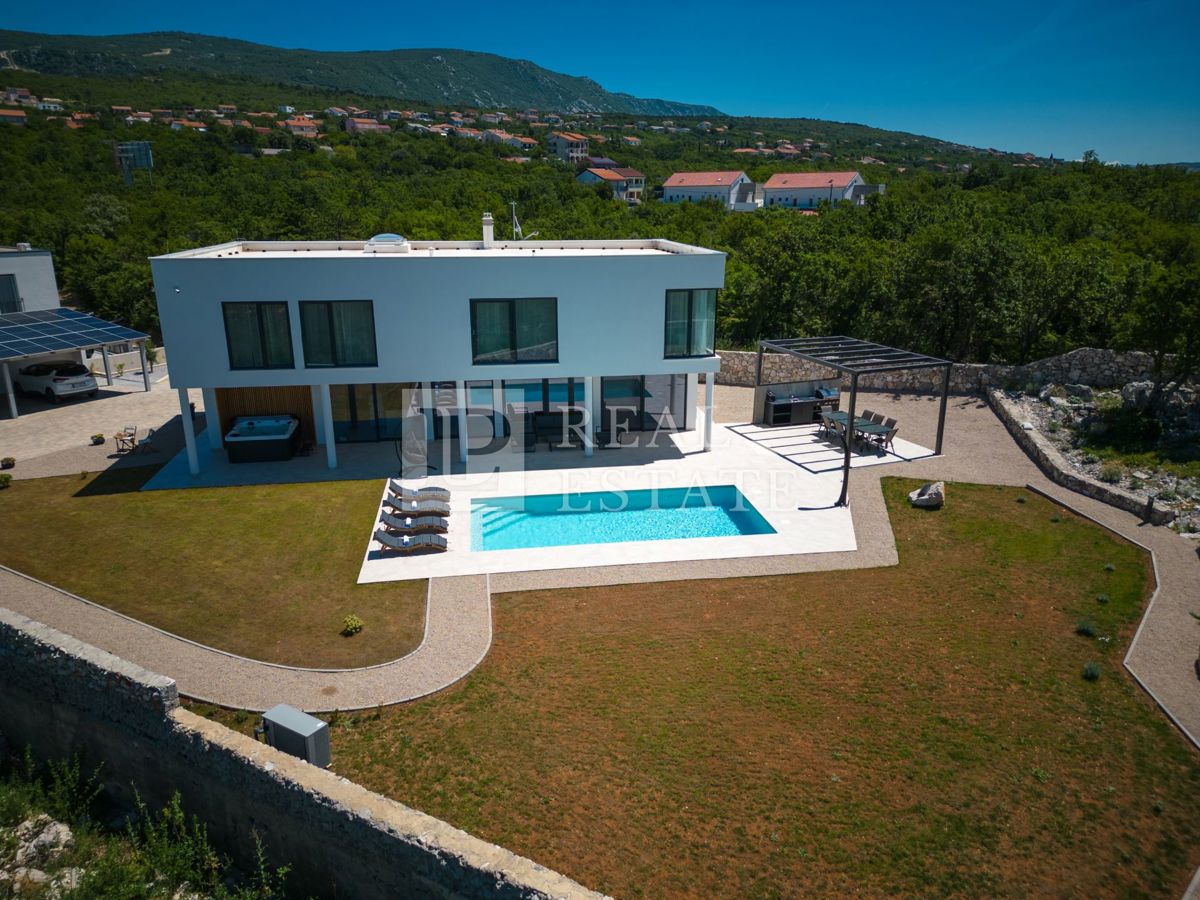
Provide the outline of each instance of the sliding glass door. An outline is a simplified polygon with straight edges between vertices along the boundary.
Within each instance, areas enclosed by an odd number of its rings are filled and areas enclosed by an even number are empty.
[[[385,441],[403,438],[403,425],[405,417],[415,415],[417,411],[417,385],[410,383],[387,383],[383,384],[333,385],[330,388],[331,409],[336,440],[340,443]]]

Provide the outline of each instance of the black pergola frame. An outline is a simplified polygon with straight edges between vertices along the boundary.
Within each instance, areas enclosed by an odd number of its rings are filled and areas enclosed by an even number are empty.
[[[848,506],[849,477],[859,376],[908,370],[935,368],[943,368],[935,453],[940,456],[942,449],[952,361],[846,336],[822,336],[816,337],[760,340],[758,344],[755,383],[756,388],[762,385],[763,357],[768,350],[793,356],[849,375],[851,384],[847,414],[850,425],[845,443],[842,489],[836,506]]]

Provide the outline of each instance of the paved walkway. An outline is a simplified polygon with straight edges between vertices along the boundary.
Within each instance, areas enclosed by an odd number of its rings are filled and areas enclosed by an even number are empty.
[[[369,708],[412,700],[451,685],[473,670],[487,654],[492,640],[490,600],[487,579],[482,576],[432,579],[428,595],[425,636],[418,649],[400,659],[371,667],[346,670],[316,670],[279,666],[228,654],[170,634],[0,566],[0,596],[3,606],[80,638],[93,645],[176,680],[181,695],[234,708],[261,711],[281,702],[312,712]]]

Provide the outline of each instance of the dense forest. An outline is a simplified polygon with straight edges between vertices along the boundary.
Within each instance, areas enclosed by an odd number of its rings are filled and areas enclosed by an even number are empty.
[[[497,214],[499,237],[507,237],[507,204],[515,200],[526,232],[536,229],[543,240],[663,236],[727,251],[727,283],[719,304],[719,343],[744,347],[760,337],[830,333],[867,337],[961,360],[1021,362],[1085,345],[1180,352],[1190,367],[1200,353],[1200,175],[1166,167],[1112,168],[1094,160],[1034,168],[983,157],[966,173],[872,167],[867,180],[887,182],[887,192],[860,208],[845,204],[811,217],[781,209],[732,214],[713,204],[624,206],[607,196],[607,188],[580,186],[566,165],[536,157],[526,165],[503,161],[510,148],[425,135],[329,135],[330,151],[279,132],[265,135],[241,127],[177,133],[159,125],[127,125],[106,115],[78,131],[33,116],[28,127],[0,127],[0,244],[24,241],[53,250],[62,288],[74,301],[109,318],[153,331],[157,321],[147,256],[232,239],[359,239],[390,230],[418,239],[476,239],[482,210]],[[608,151],[647,174],[650,188],[675,169],[743,168],[746,162],[697,137],[655,135],[641,147]],[[127,187],[113,165],[112,140],[152,139],[156,168]],[[747,171],[759,181],[774,170],[813,167],[756,159]],[[840,152],[825,168],[862,168]],[[285,146],[289,153],[264,157],[266,145]]]

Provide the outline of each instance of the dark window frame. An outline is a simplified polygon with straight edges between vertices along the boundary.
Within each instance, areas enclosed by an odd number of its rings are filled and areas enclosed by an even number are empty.
[[[715,341],[715,331],[717,316],[717,303],[721,289],[713,288],[685,289],[676,288],[667,290],[664,296],[664,359],[707,359],[716,356]],[[714,331],[713,352],[702,354],[667,354],[668,335],[670,326],[669,305],[669,295],[673,293],[686,292],[688,296],[687,335],[685,345],[690,348],[693,344],[695,333],[695,294],[699,291],[707,291],[714,290],[713,307],[713,325]]]
[[[290,304],[286,301],[222,301],[223,324],[226,338],[228,363],[232,371],[251,371],[295,369],[294,343],[290,326]],[[237,305],[253,305],[255,309],[261,355],[265,362],[268,356],[263,317],[263,306],[283,306],[287,327],[289,360],[287,364],[274,365],[246,366],[234,365],[232,345],[230,338],[229,323],[226,313],[226,308]]]
[[[370,304],[371,314],[371,341],[373,349],[374,362],[369,363],[348,363],[336,362],[328,364],[320,363],[310,363],[307,350],[304,346],[305,331],[303,314],[301,309],[299,318],[301,327],[301,345],[305,352],[305,368],[325,369],[342,368],[378,368],[378,353],[377,330],[375,324],[373,299],[347,299],[342,300],[312,300],[298,301],[299,308],[308,304],[323,305],[327,307],[326,319],[330,337],[331,352],[336,358],[337,354],[337,342],[334,338],[334,322],[333,305],[337,303],[349,302]]]
[[[559,360],[559,334],[557,308],[558,297],[478,297],[470,299],[470,319],[472,364],[480,366],[557,364]],[[518,303],[531,300],[552,301],[554,310],[553,320],[554,326],[554,359],[522,360],[519,355],[520,350],[517,346],[517,333],[516,308]],[[477,330],[477,305],[484,302],[508,304],[508,320],[510,343],[513,355],[512,359],[496,360],[480,360],[476,352]]]
[[[14,304],[13,309],[8,309],[0,308],[0,314],[6,314],[24,311],[24,300],[21,294],[17,278],[15,273],[4,273],[0,275],[0,279],[10,279],[12,286],[12,296]]]

